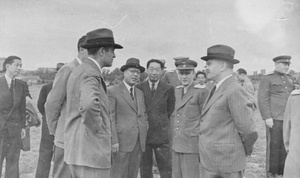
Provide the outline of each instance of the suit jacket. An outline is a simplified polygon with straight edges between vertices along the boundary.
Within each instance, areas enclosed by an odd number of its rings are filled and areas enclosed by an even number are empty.
[[[175,91],[176,101],[175,109],[174,114],[175,116],[173,132],[173,143],[172,147],[174,151],[182,153],[199,153],[199,131],[201,112],[204,103],[209,91],[207,88],[200,88],[193,83],[189,87],[183,97],[182,92],[183,86],[176,87]]]
[[[119,84],[108,89],[108,94],[110,102],[111,113],[112,119],[112,144],[119,143],[119,150],[123,152],[131,152],[134,148],[138,139],[140,139],[140,143],[142,151],[145,151],[145,144],[147,132],[148,123],[147,122],[147,117],[144,98],[142,91],[135,87],[134,91],[135,93],[135,100],[132,99],[128,90],[123,82],[119,83]]]
[[[253,149],[253,145],[257,138],[257,133],[255,130],[255,123],[253,117],[253,111],[247,98],[247,94],[239,84],[235,80],[233,76],[231,76],[222,83],[209,100],[207,98],[202,110],[202,116],[200,126],[199,147],[201,164],[209,171],[219,173],[231,173],[244,170],[246,166],[246,155],[250,155]]]
[[[66,104],[67,86],[67,82],[71,73],[75,67],[79,65],[78,61],[75,58],[73,61],[61,67],[59,71],[58,71],[56,75],[53,83],[53,87],[49,94],[47,98],[47,101],[45,105],[46,113],[46,118],[50,134],[55,136],[55,140],[54,141],[55,145],[61,148],[64,148],[64,130],[66,114]]]
[[[300,142],[299,138],[300,120],[299,121],[300,116],[300,112],[299,108],[300,104],[300,90],[294,90],[289,98],[287,102],[284,118],[283,131],[284,144],[288,154],[285,163],[284,173],[284,177],[291,178],[299,178],[300,176],[300,169],[299,171],[300,163]]]
[[[12,97],[6,80],[4,75],[0,77],[0,137],[5,136],[11,137],[19,135],[21,139],[21,129],[25,127],[26,117],[26,95],[29,89],[25,87],[24,82],[18,79],[15,79],[14,94],[14,96]]]
[[[148,117],[149,127],[147,136],[146,143],[151,144],[162,144],[169,143],[170,139],[170,116],[174,110],[175,104],[175,100],[174,87],[165,83],[166,82],[159,81],[158,85],[155,91],[153,97],[149,85],[149,81],[145,81],[135,86],[142,91],[144,95],[146,108]]]
[[[41,88],[38,100],[37,105],[39,111],[43,116],[44,118],[45,112],[45,108],[44,106],[47,99],[47,97],[52,88],[53,82],[46,84]]]
[[[294,88],[295,87],[293,83],[293,81],[291,77],[285,74],[282,74],[276,71],[274,71],[274,73],[264,76],[260,82],[258,93],[257,98],[258,96],[258,104],[261,114],[263,120],[270,118],[277,120],[283,120],[286,103],[290,94]]]
[[[111,130],[109,100],[106,91],[106,87],[102,78],[100,70],[94,62],[87,58],[85,61],[73,70],[68,80],[67,87],[66,116],[64,134],[64,159],[67,164],[71,164],[96,168],[106,169],[111,167]]]

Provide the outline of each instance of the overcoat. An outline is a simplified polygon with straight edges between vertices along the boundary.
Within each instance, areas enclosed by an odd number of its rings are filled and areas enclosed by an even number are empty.
[[[95,168],[107,169],[111,167],[111,120],[108,97],[106,93],[106,87],[102,77],[101,72],[97,65],[91,59],[86,59],[83,63],[73,70],[68,80],[67,87],[67,92],[66,115],[64,134],[64,159],[67,164],[70,164]]]
[[[285,178],[299,178],[300,176],[300,143],[299,135],[300,125],[300,90],[294,90],[288,100],[284,117],[283,132],[284,143],[287,153],[288,151],[287,157],[285,162],[284,175]]]
[[[243,88],[236,82],[233,76],[231,76],[224,81],[215,92],[209,100],[207,98],[202,110],[202,116],[200,125],[199,142],[199,146],[201,165],[210,172],[219,173],[232,173],[242,171],[246,168],[246,155],[251,155],[254,143],[257,139],[257,133],[255,130],[255,123],[253,117],[253,111],[251,107],[251,104],[247,98],[247,95]]]

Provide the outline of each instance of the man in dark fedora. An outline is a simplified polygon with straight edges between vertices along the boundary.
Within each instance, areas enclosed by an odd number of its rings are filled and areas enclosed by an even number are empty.
[[[124,73],[124,81],[108,89],[108,94],[110,102],[111,115],[112,119],[112,153],[113,151],[112,167],[110,177],[113,178],[136,178],[137,176],[142,154],[145,150],[145,146],[148,124],[143,92],[135,86],[139,80],[140,74],[144,72],[146,68],[140,66],[138,58],[129,58],[124,66],[122,66],[120,70]]]
[[[207,49],[207,56],[200,58],[206,62],[206,67],[207,77],[213,80],[216,84],[212,89],[205,102],[202,111],[202,115],[200,123],[199,143],[200,161],[203,168],[202,175],[206,178],[213,178],[219,176],[225,178],[242,178],[246,165],[246,156],[251,155],[253,150],[253,146],[258,137],[255,128],[255,123],[253,117],[253,111],[251,107],[251,104],[247,98],[247,94],[237,82],[232,74],[234,65],[240,62],[234,58],[235,51],[231,47],[224,45],[215,45]]]
[[[4,75],[0,77],[0,178],[2,174],[3,163],[4,159],[6,160],[5,173],[5,178],[19,178],[19,161],[21,145],[21,138],[25,137],[26,110],[26,97],[29,93],[26,84],[22,81],[15,78],[20,73],[22,65],[22,61],[20,57],[16,56],[10,56],[5,59],[3,66]]]
[[[141,173],[141,178],[152,178],[153,152],[154,152],[155,157],[161,178],[172,178],[172,169],[170,143],[171,142],[170,135],[171,130],[170,117],[174,110],[175,102],[174,87],[160,80],[161,73],[164,68],[164,65],[162,61],[157,59],[150,59],[147,63],[147,67],[148,79],[136,86],[143,92],[145,100],[149,124],[149,129],[147,134],[146,145],[146,151],[143,153],[140,171]]]
[[[49,133],[54,136],[54,142],[53,170],[52,174],[53,178],[58,178],[62,177],[66,178],[70,178],[71,174],[68,165],[64,161],[64,131],[66,115],[66,106],[67,84],[70,75],[74,68],[81,64],[83,60],[87,58],[87,50],[81,46],[86,40],[86,35],[83,35],[78,41],[77,45],[77,49],[78,53],[74,60],[64,65],[58,72],[55,77],[53,87],[48,95],[47,100],[45,104],[45,108],[47,124],[49,129]]]
[[[279,177],[283,175],[284,167],[285,160],[287,155],[284,145],[283,138],[283,121],[285,110],[286,104],[291,92],[296,88],[290,75],[286,74],[289,68],[290,64],[291,56],[285,55],[281,55],[283,56],[278,56],[273,59],[275,66],[275,71],[272,73],[263,77],[260,83],[258,91],[258,104],[262,118],[265,121],[267,134],[267,152],[266,165],[267,177]]]
[[[101,29],[97,29],[87,33],[86,42],[80,46],[88,50],[88,58],[73,70],[68,80],[67,85],[66,117],[64,131],[64,160],[68,165],[71,171],[72,177],[78,177],[82,178],[91,177],[110,177],[111,159],[111,120],[109,104],[109,100],[106,91],[106,86],[102,76],[102,67],[111,67],[115,55],[114,50],[123,48],[122,46],[114,42],[113,31],[103,28]]]

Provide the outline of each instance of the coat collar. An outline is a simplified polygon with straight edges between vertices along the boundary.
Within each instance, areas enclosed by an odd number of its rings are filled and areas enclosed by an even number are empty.
[[[176,98],[183,98],[181,99],[182,100],[175,102],[179,104],[176,105],[176,110],[177,110],[184,106],[193,96],[193,88],[195,87],[195,83],[193,82],[188,88],[185,94],[184,95],[183,97],[182,94],[181,90],[184,88],[180,87],[179,87],[175,89],[179,90],[181,91],[179,92],[178,93],[179,97]]]
[[[118,86],[120,90],[120,92],[122,96],[125,100],[131,107],[136,113],[137,111],[137,107],[135,103],[134,102],[136,101],[133,101],[127,88],[123,82],[122,82],[118,84]],[[135,93],[135,100],[137,100],[136,95]]]
[[[219,86],[219,87],[215,92],[212,97],[211,97],[209,101],[207,101],[208,99],[208,97],[207,98],[203,106],[202,113],[202,115],[206,113],[204,112],[208,112],[207,111],[212,105],[214,103],[222,96],[224,91],[229,85],[230,84],[235,80],[233,76],[232,76],[228,78]],[[209,95],[207,95],[210,96],[210,92]]]

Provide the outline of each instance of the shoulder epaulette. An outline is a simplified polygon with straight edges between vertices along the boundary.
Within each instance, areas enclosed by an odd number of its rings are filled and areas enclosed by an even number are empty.
[[[291,95],[299,95],[300,94],[300,90],[298,88],[297,90],[293,90],[291,93]]]
[[[201,89],[205,88],[205,86],[198,84],[194,85],[194,88],[198,88]]]

